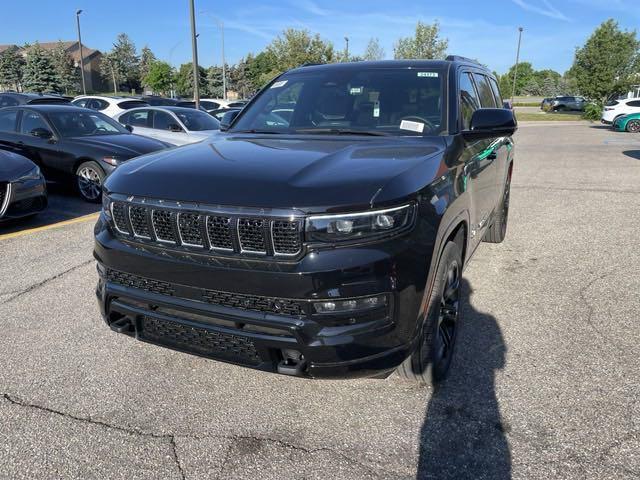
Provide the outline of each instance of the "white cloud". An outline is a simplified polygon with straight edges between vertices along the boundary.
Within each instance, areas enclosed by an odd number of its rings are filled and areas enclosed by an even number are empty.
[[[540,5],[527,2],[524,0],[512,0],[514,3],[525,10],[558,20],[569,21],[569,18],[567,17],[550,3],[549,0],[542,0]]]

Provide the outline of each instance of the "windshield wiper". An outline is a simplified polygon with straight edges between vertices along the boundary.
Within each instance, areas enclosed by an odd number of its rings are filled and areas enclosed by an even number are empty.
[[[270,130],[248,129],[246,130],[230,130],[229,133],[242,133],[261,134],[282,134],[283,132],[271,130]]]
[[[298,133],[326,134],[335,135],[353,135],[376,136],[387,136],[388,133],[376,131],[364,130],[349,129],[327,128],[305,128],[301,129],[296,129],[295,132]]]

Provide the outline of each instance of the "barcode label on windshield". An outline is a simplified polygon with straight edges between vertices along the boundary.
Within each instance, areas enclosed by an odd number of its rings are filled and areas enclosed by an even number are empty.
[[[427,77],[436,78],[440,75],[436,72],[417,72],[417,76],[420,77]]]

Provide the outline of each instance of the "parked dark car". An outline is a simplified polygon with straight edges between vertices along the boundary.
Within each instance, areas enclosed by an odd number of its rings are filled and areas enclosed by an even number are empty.
[[[514,146],[511,136],[517,128],[513,112],[504,108],[495,77],[476,61],[450,56],[446,61],[419,60],[345,63],[301,67],[285,73],[267,85],[243,111],[225,114],[222,132],[204,142],[127,162],[106,180],[102,213],[95,229],[95,250],[99,274],[97,294],[104,319],[111,329],[154,344],[259,369],[304,377],[386,376],[397,369],[402,376],[423,383],[444,380],[452,358],[460,312],[462,272],[482,240],[501,243],[506,235]],[[292,110],[288,120],[273,112]]]
[[[150,106],[175,106],[178,102],[178,100],[170,98],[152,95],[142,96],[138,98]]]
[[[240,109],[236,108],[218,108],[220,109],[209,110],[208,113],[213,116],[219,121],[221,121],[225,114],[231,111],[237,111]]]
[[[117,122],[99,112],[75,106],[43,105],[30,105],[18,107],[10,107],[0,110],[0,148],[18,153],[30,159],[40,167],[48,180],[74,180],[80,194],[86,201],[99,202],[101,197],[101,187],[105,177],[124,161],[137,156],[169,147],[167,143],[133,134]]]
[[[571,96],[557,96],[551,100],[549,106],[552,111],[584,111],[587,102],[583,97]]]
[[[12,106],[25,105],[54,104],[70,104],[70,98],[58,95],[49,94],[25,93],[6,92],[4,93],[0,93],[0,108]]]
[[[0,150],[0,222],[34,215],[45,209],[47,205],[47,197],[46,182],[37,165],[20,155],[7,151]]]
[[[196,105],[195,101],[179,101],[174,105],[178,107],[189,108],[195,109]],[[199,108],[200,110],[208,113],[208,110],[201,104]]]

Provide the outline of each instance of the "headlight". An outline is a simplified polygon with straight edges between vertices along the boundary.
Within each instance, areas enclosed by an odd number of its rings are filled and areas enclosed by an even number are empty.
[[[306,222],[306,240],[310,242],[325,242],[334,243],[363,240],[399,233],[410,227],[413,221],[414,206],[410,204],[394,208],[349,214],[333,215],[319,215],[309,217]]]
[[[117,166],[119,164],[120,160],[118,157],[114,156],[105,156],[104,158],[103,156],[103,161],[113,166]]]
[[[102,208],[103,212],[108,219],[111,219],[111,201],[106,191],[103,188],[102,195]]]
[[[38,166],[35,166],[35,167],[24,175],[18,178],[17,181],[20,181],[37,180],[41,178],[41,172]]]

